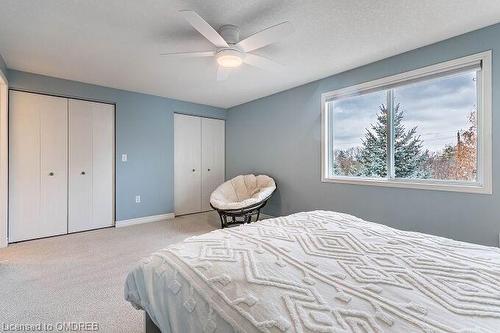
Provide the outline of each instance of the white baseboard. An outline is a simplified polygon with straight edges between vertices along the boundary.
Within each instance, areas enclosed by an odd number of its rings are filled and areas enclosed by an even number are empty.
[[[174,213],[169,213],[165,214],[162,214],[131,219],[116,221],[115,223],[115,227],[124,227],[134,225],[147,223],[156,222],[164,220],[172,219],[176,216],[175,215]]]
[[[261,213],[260,216],[260,220],[266,219],[270,219],[275,217],[267,214]]]

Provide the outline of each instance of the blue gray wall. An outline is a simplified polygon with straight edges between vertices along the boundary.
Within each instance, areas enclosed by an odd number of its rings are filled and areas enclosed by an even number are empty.
[[[218,108],[160,97],[77,82],[12,70],[8,70],[9,88],[19,89],[50,94],[116,103],[116,219],[121,220],[173,212],[173,178],[174,155],[173,134],[173,116],[174,112],[224,119],[227,111]],[[121,157],[124,153],[128,154],[128,162],[121,162]],[[141,203],[135,204],[135,195],[141,195]]]
[[[400,229],[419,231],[477,243],[498,246],[500,227],[500,196],[498,192],[500,179],[496,173],[500,167],[500,134],[500,117],[496,114],[500,104],[500,25],[495,25],[361,67],[229,109],[226,122],[226,173],[228,177],[251,172],[269,174],[277,180],[278,190],[265,211],[271,215],[281,215],[301,211],[320,209],[334,210],[353,214],[365,219],[386,224]],[[320,97],[321,93],[483,51],[493,49],[493,195],[468,194],[438,191],[403,189],[329,183],[320,183]]]

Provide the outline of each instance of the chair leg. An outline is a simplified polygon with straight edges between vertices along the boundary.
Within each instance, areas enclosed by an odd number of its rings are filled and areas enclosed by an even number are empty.
[[[225,226],[225,223],[224,222],[226,218],[225,215],[220,214],[221,228],[222,230]]]

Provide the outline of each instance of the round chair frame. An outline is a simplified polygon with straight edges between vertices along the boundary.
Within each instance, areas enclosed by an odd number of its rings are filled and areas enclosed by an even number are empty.
[[[267,197],[263,200],[259,202],[242,208],[234,209],[221,209],[217,208],[210,204],[213,209],[217,211],[220,217],[221,225],[222,229],[226,227],[254,222],[258,221],[260,215],[260,211],[267,203],[267,202],[274,192]]]

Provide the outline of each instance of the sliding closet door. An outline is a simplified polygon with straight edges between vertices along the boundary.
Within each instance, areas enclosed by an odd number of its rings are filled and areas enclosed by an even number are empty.
[[[12,242],[55,235],[67,233],[67,99],[43,95],[12,91],[10,95],[9,122],[9,241]]]
[[[192,213],[201,211],[201,118],[197,117],[174,114],[174,179],[175,213],[177,215]]]
[[[113,184],[114,138],[114,106],[107,104],[76,100],[69,100],[69,141],[70,151],[69,166],[69,232],[73,232],[94,229],[113,225]]]
[[[202,203],[202,210],[206,211],[211,209],[210,204],[210,195],[218,186],[224,182],[225,176],[225,122],[222,120],[202,118]]]

